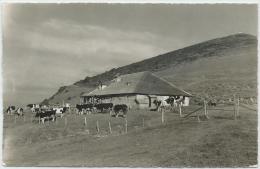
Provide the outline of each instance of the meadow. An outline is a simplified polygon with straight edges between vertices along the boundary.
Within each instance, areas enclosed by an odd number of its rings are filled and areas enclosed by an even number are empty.
[[[165,111],[165,122],[162,123],[161,112],[145,110],[130,110],[125,118],[120,117],[118,118],[112,117],[107,113],[96,113],[88,115],[76,115],[75,112],[67,113],[64,119],[58,118],[56,122],[49,121],[44,124],[39,124],[37,119],[34,119],[31,112],[27,111],[24,117],[16,117],[4,114],[3,160],[5,166],[72,166],[101,167],[212,167],[245,167],[257,164],[257,116],[256,105],[240,106],[240,117],[235,120],[232,111],[224,111],[220,109],[233,110],[234,106],[224,106],[218,105],[215,109],[221,110],[209,110],[209,119],[203,118],[203,112],[200,110],[200,122],[197,120],[197,116],[192,116],[188,118],[180,118],[178,112],[170,111]],[[185,115],[199,106],[190,106],[182,110]],[[127,120],[127,131],[126,128],[126,118]],[[109,122],[111,127],[111,132],[109,126]]]

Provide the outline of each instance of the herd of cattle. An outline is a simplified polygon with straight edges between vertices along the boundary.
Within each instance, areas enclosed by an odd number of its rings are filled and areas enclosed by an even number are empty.
[[[80,105],[78,103],[76,106],[77,114],[81,115],[84,114],[89,114],[93,112],[101,112],[101,113],[105,112],[109,112],[111,114],[110,115],[118,117],[120,115],[125,118],[127,112],[129,108],[128,106],[124,104],[120,104],[114,105],[111,103],[101,103],[99,104],[84,104]],[[62,118],[69,109],[70,111],[70,106],[60,107],[56,107],[42,106],[35,104],[28,104],[27,106],[31,111],[34,115],[34,117],[38,119],[43,123],[47,120],[50,121],[50,120],[55,121],[57,117],[61,117]],[[23,116],[24,114],[23,108],[17,108],[17,110],[15,106],[9,106],[6,111],[7,115],[12,115]],[[114,115],[112,115],[112,110],[114,113]]]
[[[95,104],[89,103],[87,104],[80,104],[82,105],[77,104],[76,106],[76,110],[77,114],[81,115],[84,114],[90,114],[95,112],[99,112],[103,113],[105,112],[109,112],[111,116],[113,116],[117,117],[120,115],[123,117],[125,117],[130,107],[125,104],[121,104],[105,103],[99,103]],[[27,107],[30,108],[31,112],[35,114],[34,117],[39,119],[43,124],[45,120],[51,120],[55,121],[57,117],[61,117],[62,118],[68,110],[70,111],[71,109],[69,104],[65,104],[67,105],[63,107],[53,107],[42,105],[42,106],[35,104],[28,104]],[[176,100],[176,98],[172,97],[170,97],[165,100],[164,99],[160,100],[154,100],[153,104],[154,103],[156,107],[157,112],[158,111],[162,109],[166,109],[169,107],[170,109],[184,105],[183,104],[183,99]],[[19,107],[16,110],[15,106],[10,106],[6,109],[7,114],[14,114],[19,116],[23,116],[24,114],[23,109]],[[216,103],[211,101],[207,103],[211,105],[212,106],[216,106]]]
[[[129,108],[126,104],[118,104],[114,105],[113,103],[104,103],[94,104],[90,103],[88,104],[78,105],[77,103],[76,107],[78,114],[85,114],[83,113],[89,114],[93,112],[102,112],[100,113],[106,112],[110,112],[111,115],[112,111],[113,110],[116,117],[118,117],[121,111],[123,114],[123,116],[125,116]]]

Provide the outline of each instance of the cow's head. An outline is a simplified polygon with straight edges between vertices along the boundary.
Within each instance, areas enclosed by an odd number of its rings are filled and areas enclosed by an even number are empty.
[[[27,107],[32,108],[33,108],[33,104],[28,104]]]

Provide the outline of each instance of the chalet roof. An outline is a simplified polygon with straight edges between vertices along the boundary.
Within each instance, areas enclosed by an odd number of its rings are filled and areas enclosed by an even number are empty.
[[[86,93],[82,95],[83,97],[94,96],[109,96],[113,95],[132,94],[146,94],[151,95],[172,96],[190,96],[192,95],[183,90],[178,88],[174,85],[164,79],[161,78],[150,72],[146,71],[145,72],[141,72],[119,76],[118,78],[114,79],[112,83],[108,86],[101,90],[100,89],[96,89],[89,93]]]

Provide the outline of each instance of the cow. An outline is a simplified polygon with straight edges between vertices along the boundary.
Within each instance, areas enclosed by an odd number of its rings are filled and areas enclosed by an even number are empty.
[[[23,108],[17,108],[17,111],[16,109],[15,114],[17,114],[19,116],[23,116],[24,115],[23,110]]]
[[[156,111],[158,111],[160,106],[161,106],[162,102],[163,101],[158,100],[154,100],[153,103],[154,103],[156,107]]]
[[[81,115],[86,112],[87,112],[87,114],[91,113],[92,112],[94,108],[94,104],[88,104],[78,105],[77,103],[76,108],[78,112],[78,114],[82,114]]]
[[[125,117],[127,113],[128,109],[128,106],[125,104],[117,104],[119,105],[115,105],[113,108],[113,109],[115,113],[116,117],[118,117],[120,112],[124,113],[123,114],[123,117]]]
[[[166,103],[170,105],[170,110],[175,110],[175,109],[178,105],[178,104],[175,98],[171,96],[164,101],[168,102]]]
[[[35,117],[40,119],[40,120],[44,125],[44,123],[46,119],[49,120],[55,121],[56,119],[56,111],[54,110],[44,110],[46,111],[42,111],[36,112]]]
[[[207,103],[209,106],[213,106],[216,107],[217,103],[216,101],[211,100]]]
[[[104,110],[110,110],[108,111],[112,110],[113,106],[113,103],[101,103],[94,106],[94,107],[102,113]]]
[[[31,109],[32,113],[36,113],[40,111],[40,105],[36,104],[28,104],[27,107]]]
[[[53,108],[54,112],[55,110],[56,115],[61,117],[62,118],[63,117],[65,113],[67,108],[65,107],[61,108]]]
[[[13,115],[11,114],[15,113],[15,106],[9,106],[6,111],[8,115]]]

